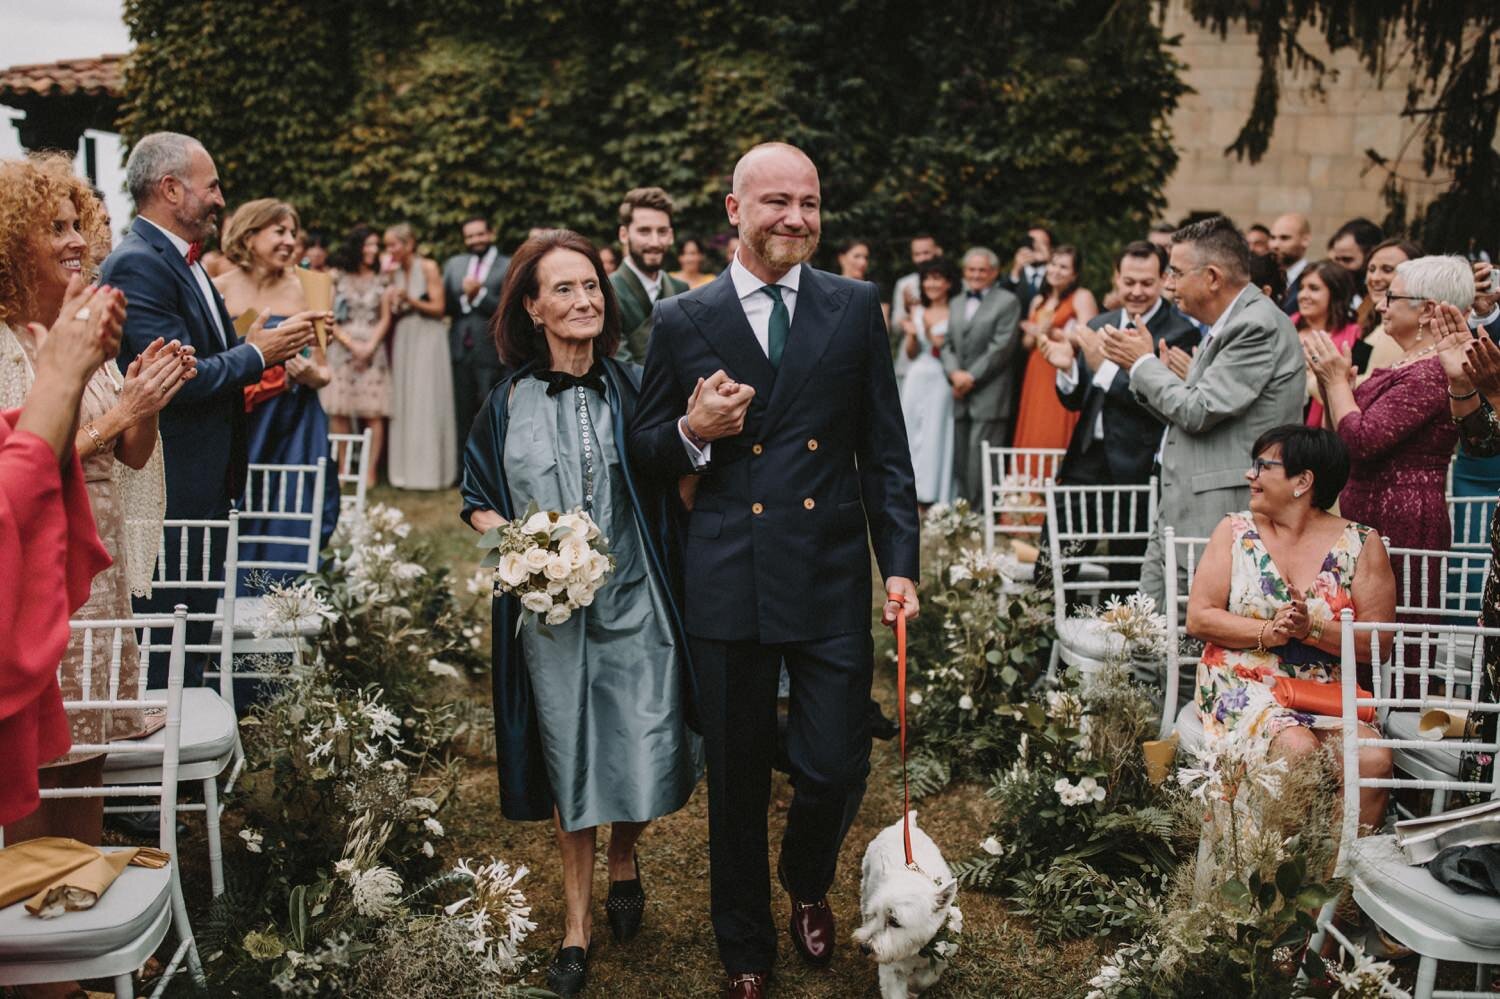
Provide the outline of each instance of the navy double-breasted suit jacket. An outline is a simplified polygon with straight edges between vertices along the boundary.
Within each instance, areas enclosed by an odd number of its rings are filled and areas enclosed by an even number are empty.
[[[779,369],[774,370],[751,330],[728,269],[711,284],[657,302],[630,448],[639,473],[667,484],[694,471],[676,424],[697,381],[722,368],[735,380],[756,389],[741,434],[714,441],[686,524],[683,568],[685,625],[689,635],[718,641],[798,642],[869,630],[871,607],[870,546],[883,576],[918,577],[917,509],[910,455],[876,286],[835,276],[803,265],[788,339]]]

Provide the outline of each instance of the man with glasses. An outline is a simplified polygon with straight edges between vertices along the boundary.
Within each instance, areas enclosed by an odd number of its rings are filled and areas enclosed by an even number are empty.
[[[1250,251],[1244,238],[1225,217],[1218,216],[1185,227],[1175,233],[1164,287],[1183,312],[1210,327],[1183,381],[1154,352],[1152,335],[1135,327],[1105,327],[1105,357],[1129,373],[1131,391],[1167,427],[1157,459],[1161,492],[1157,528],[1147,549],[1141,589],[1161,602],[1164,593],[1161,527],[1170,525],[1182,537],[1207,537],[1224,515],[1248,505],[1244,458],[1262,432],[1279,425],[1300,422],[1306,390],[1306,369],[1297,333],[1286,315],[1249,282]]]

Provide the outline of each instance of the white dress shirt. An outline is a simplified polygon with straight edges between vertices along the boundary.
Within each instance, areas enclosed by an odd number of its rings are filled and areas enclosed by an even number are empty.
[[[1106,392],[1119,371],[1118,366],[1112,361],[1105,358],[1093,376],[1093,382]],[[1074,391],[1079,382],[1079,370],[1076,356],[1073,365],[1068,372],[1059,371],[1057,375],[1057,388],[1065,394]],[[1163,300],[1159,295],[1151,308],[1139,318],[1136,325],[1143,330],[1148,328],[1150,322],[1161,308]],[[1096,417],[1094,435],[1096,439],[1104,439],[1103,410]],[[1124,316],[1124,310],[1120,310]]]
[[[490,270],[498,256],[498,249],[492,244],[485,254],[477,258],[477,267],[472,259],[466,276],[472,277],[480,282],[480,287],[471,300],[467,295],[461,294],[459,300],[462,314],[468,314],[484,297],[487,290],[484,283]]]
[[[635,264],[628,252],[624,257],[623,264],[637,277],[644,289],[650,302],[654,305],[660,297],[662,286],[662,273],[659,269],[655,278],[648,278]]]
[[[964,288],[964,312],[966,321],[972,320],[982,304],[985,296],[994,285],[989,285],[982,289],[977,289],[979,297],[974,297],[972,293],[977,290]]]
[[[775,303],[771,296],[760,290],[768,284],[743,267],[737,254],[730,267],[730,276],[746,318],[763,353],[769,357],[769,323]],[[801,268],[798,264],[774,282],[781,291],[781,299],[787,310],[789,326],[794,318]],[[695,468],[703,468],[711,459],[711,442],[700,450],[688,439],[679,421],[679,434]]]
[[[200,262],[195,261],[189,268],[196,281],[214,326],[219,336],[221,347],[227,347],[228,343],[225,331],[217,307],[217,292]],[[142,220],[154,226],[165,235],[185,260],[190,248],[190,243],[144,216],[139,216]]]

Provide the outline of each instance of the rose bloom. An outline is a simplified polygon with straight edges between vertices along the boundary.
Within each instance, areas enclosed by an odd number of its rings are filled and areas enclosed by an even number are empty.
[[[524,561],[531,572],[543,571],[552,559],[552,553],[544,548],[537,547],[528,550],[524,555]]]
[[[509,552],[502,555],[498,567],[498,574],[505,585],[513,587],[521,585],[530,575],[531,570],[520,553]]]
[[[561,581],[566,579],[572,571],[572,567],[569,563],[567,555],[560,553],[552,556],[544,567],[543,574],[550,581]]]
[[[570,619],[572,612],[571,608],[563,604],[556,604],[545,614],[545,622],[549,625],[557,625],[565,622]]]
[[[575,582],[567,585],[567,597],[572,604],[578,607],[590,607],[594,599],[594,588],[587,583],[581,582]]]
[[[522,528],[523,533],[530,534],[550,534],[553,524],[549,513],[543,511],[533,515],[523,523]]]
[[[551,596],[544,592],[537,592],[533,591],[522,595],[520,599],[524,609],[535,613],[544,613],[550,610],[554,604]]]
[[[588,567],[588,576],[591,581],[596,581],[602,578],[609,568],[608,558],[602,554],[595,552],[590,555]]]
[[[562,540],[559,544],[559,555],[564,559],[569,570],[576,569],[587,562],[591,553],[587,543],[580,534],[575,533]]]

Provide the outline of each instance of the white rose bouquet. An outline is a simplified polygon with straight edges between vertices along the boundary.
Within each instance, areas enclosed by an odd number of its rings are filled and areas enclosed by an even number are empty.
[[[494,569],[494,594],[514,594],[520,601],[523,611],[537,615],[546,625],[559,625],[569,620],[575,610],[592,605],[595,595],[613,571],[616,563],[596,522],[580,509],[563,513],[539,510],[533,501],[521,517],[485,532],[477,546],[489,549],[480,565]]]

